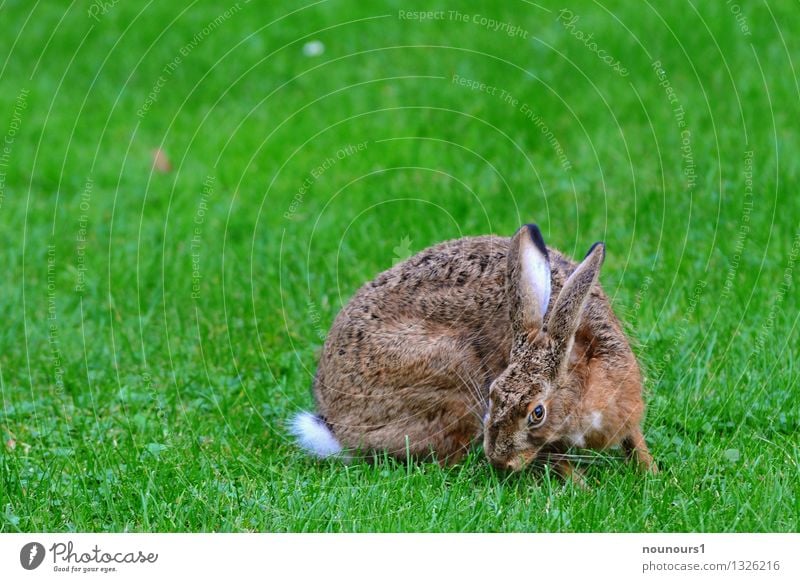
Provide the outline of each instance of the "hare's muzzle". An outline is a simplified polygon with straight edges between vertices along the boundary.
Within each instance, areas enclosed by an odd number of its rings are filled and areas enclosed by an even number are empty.
[[[509,460],[505,461],[503,469],[513,471],[518,471],[524,469],[536,456],[536,451],[523,451],[512,456]]]

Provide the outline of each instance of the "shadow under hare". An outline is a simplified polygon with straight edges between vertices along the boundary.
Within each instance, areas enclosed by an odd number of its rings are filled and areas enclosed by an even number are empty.
[[[511,239],[494,236],[469,237],[436,244],[388,270],[363,286],[336,317],[325,344],[312,386],[318,413],[301,412],[293,419],[291,429],[301,446],[317,457],[382,452],[401,458],[434,455],[441,463],[460,461],[472,443],[482,438],[485,455],[494,466],[518,471],[537,458],[549,459],[562,474],[572,474],[567,451],[572,447],[602,449],[619,445],[644,468],[656,471],[640,427],[644,410],[641,375],[632,350],[597,279],[606,250],[597,242],[579,265],[545,244],[536,225],[525,225]]]

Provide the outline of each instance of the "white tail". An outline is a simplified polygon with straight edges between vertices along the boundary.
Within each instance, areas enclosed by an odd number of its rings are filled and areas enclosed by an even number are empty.
[[[339,454],[343,449],[325,422],[317,416],[311,413],[303,411],[295,415],[291,420],[290,431],[297,440],[298,445],[314,456],[324,458]]]

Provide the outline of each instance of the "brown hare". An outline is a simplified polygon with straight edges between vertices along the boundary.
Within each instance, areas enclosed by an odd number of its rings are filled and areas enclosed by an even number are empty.
[[[384,272],[362,287],[336,317],[325,344],[313,385],[318,414],[303,412],[293,418],[292,431],[301,446],[318,457],[385,451],[401,459],[432,454],[442,462],[457,462],[474,442],[482,437],[485,454],[494,466],[518,471],[536,458],[550,459],[563,474],[571,474],[567,449],[574,447],[601,449],[620,444],[644,468],[656,470],[640,427],[644,409],[640,371],[632,350],[597,279],[604,259],[604,244],[596,243],[579,265],[545,244],[536,225],[525,225],[511,239],[492,236],[462,238],[433,246]]]

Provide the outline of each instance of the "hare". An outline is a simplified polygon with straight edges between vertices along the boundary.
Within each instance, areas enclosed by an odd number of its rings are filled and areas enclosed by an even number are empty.
[[[578,265],[554,249],[547,249],[537,225],[524,225],[511,239],[494,236],[469,237],[437,244],[384,272],[362,287],[337,316],[327,338],[313,384],[318,414],[303,412],[294,417],[291,429],[301,446],[318,457],[385,451],[401,459],[433,454],[443,464],[460,461],[472,443],[482,438],[485,455],[495,467],[519,471],[536,458],[555,459],[556,468],[567,476],[573,471],[565,451],[571,447],[602,449],[621,444],[626,453],[646,469],[656,471],[640,427],[644,409],[640,371],[629,344],[597,280],[606,249],[597,242]]]

